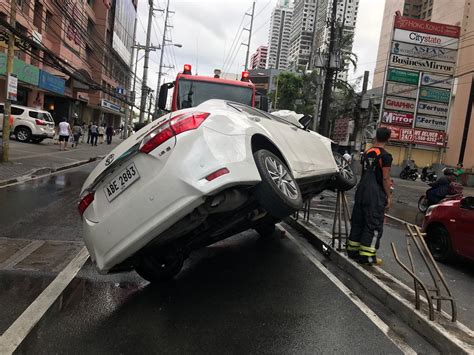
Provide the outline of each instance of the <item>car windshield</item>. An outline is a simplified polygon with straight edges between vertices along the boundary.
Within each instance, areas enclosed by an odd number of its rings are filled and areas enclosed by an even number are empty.
[[[221,99],[241,103],[252,106],[253,89],[249,87],[244,87],[225,84],[209,82],[182,79],[179,81],[178,102],[178,109],[194,107],[210,99]]]

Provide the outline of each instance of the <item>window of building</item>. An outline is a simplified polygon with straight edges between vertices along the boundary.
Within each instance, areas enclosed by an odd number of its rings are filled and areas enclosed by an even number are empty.
[[[428,12],[428,16],[431,17],[432,11],[432,9],[429,9]]]
[[[52,28],[53,24],[53,14],[49,11],[47,9],[46,13],[45,22],[45,29],[46,33],[50,32]]]
[[[42,31],[43,11],[43,6],[40,2],[36,1],[35,0],[34,11],[33,25],[37,27],[39,33],[43,32]]]
[[[94,5],[94,0],[87,0],[88,5],[91,7],[95,6]]]
[[[92,36],[94,31],[95,24],[94,23],[90,18],[88,18],[87,23],[87,31],[88,35]]]

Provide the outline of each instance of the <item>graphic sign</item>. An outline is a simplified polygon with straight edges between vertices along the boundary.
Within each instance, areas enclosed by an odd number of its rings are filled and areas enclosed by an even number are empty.
[[[391,82],[388,82],[387,85],[386,91],[386,95],[390,95],[403,97],[416,99],[417,95],[417,87],[415,86],[408,85],[395,83]]]
[[[430,145],[434,146],[443,147],[445,143],[446,133],[439,131],[434,131],[412,128],[399,127],[392,125],[381,124],[382,127],[388,127],[391,131],[391,140],[405,142],[403,143],[408,143],[424,145]]]
[[[427,100],[440,102],[449,103],[451,95],[451,94],[450,90],[443,89],[430,87],[424,87],[424,86],[420,88],[420,100]]]
[[[416,101],[414,100],[407,99],[396,97],[391,97],[389,96],[385,98],[384,103],[384,107],[387,109],[401,111],[413,113],[415,110]]]
[[[395,54],[426,59],[436,60],[450,62],[457,62],[457,50],[448,49],[444,48],[431,47],[415,44],[410,44],[397,41],[393,41],[392,46],[391,53]]]
[[[412,127],[414,118],[414,115],[410,113],[390,112],[384,111],[382,117],[382,122],[384,123],[396,125]]]
[[[423,72],[422,77],[421,85],[426,86],[443,88],[447,89],[451,89],[452,87],[453,79],[450,77],[442,76],[429,73],[424,73]]]
[[[411,31],[418,31],[420,32],[444,36],[458,38],[460,37],[460,27],[451,25],[438,23],[429,21],[425,21],[401,16],[396,16],[395,18],[394,27]]]
[[[455,63],[443,62],[433,60],[416,58],[413,57],[403,56],[395,54],[391,54],[389,64],[392,66],[418,70],[421,71],[426,71],[450,75],[454,74],[455,68]]]
[[[418,104],[418,111],[416,111],[420,114],[428,115],[432,115],[446,117],[448,116],[449,109],[448,105],[432,102],[424,102],[420,101]]]
[[[415,127],[419,128],[423,128],[435,130],[445,131],[447,127],[447,118],[443,117],[439,117],[425,116],[417,115],[415,123]]]
[[[394,40],[413,44],[446,48],[449,49],[457,49],[458,45],[458,39],[450,37],[444,36],[413,31],[404,30],[400,29],[395,29],[394,34]]]
[[[388,76],[387,80],[399,82],[414,85],[418,85],[419,79],[419,72],[415,72],[402,70],[393,68],[389,68]]]

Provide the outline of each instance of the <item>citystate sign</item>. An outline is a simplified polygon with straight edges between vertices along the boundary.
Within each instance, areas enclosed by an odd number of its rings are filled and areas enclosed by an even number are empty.
[[[382,118],[382,122],[389,124],[412,127],[414,118],[414,115],[410,113],[406,113],[390,112],[385,111],[383,114]]]
[[[415,44],[411,44],[395,41],[392,44],[391,53],[419,58],[436,60],[450,62],[457,62],[457,50],[453,50],[444,48],[440,48],[424,46]]]
[[[433,60],[416,58],[394,54],[390,54],[390,65],[392,66],[418,70],[421,71],[426,71],[439,73],[451,75],[454,74],[455,68],[455,63],[444,62],[440,62]]]
[[[423,128],[442,131],[445,131],[447,127],[447,119],[445,118],[440,117],[420,116],[420,115],[416,117],[415,126],[415,127],[419,128]]]
[[[407,99],[387,96],[384,101],[384,107],[387,109],[401,111],[413,113],[415,111],[415,107],[416,101],[414,100]]]
[[[416,99],[417,95],[417,87],[415,86],[408,85],[395,83],[391,82],[388,82],[386,88],[386,95],[391,95],[403,97]]]
[[[447,117],[448,115],[449,109],[448,105],[432,102],[419,102],[418,105],[418,113],[421,114],[434,115],[438,116]]]
[[[419,20],[401,16],[395,16],[394,28],[398,28],[413,31],[418,31],[420,32],[432,34],[458,38],[460,37],[460,27],[446,24],[439,23],[428,21]]]
[[[447,89],[451,89],[452,87],[452,83],[453,81],[451,77],[442,76],[440,75],[436,75],[429,73],[424,73],[423,72],[422,77],[421,85],[426,86],[443,88]]]
[[[408,84],[417,85],[418,85],[419,79],[419,72],[414,72],[397,69],[393,68],[389,68],[388,77],[387,81],[394,81]]]
[[[395,29],[394,34],[394,41],[399,41],[413,44],[446,48],[449,49],[458,49],[458,39],[450,37],[438,35],[399,29]]]

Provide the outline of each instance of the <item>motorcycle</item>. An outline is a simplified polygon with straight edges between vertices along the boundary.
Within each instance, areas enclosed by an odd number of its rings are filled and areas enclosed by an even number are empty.
[[[439,204],[446,201],[455,200],[459,200],[463,198],[463,189],[462,185],[455,183],[450,186],[448,194],[440,201],[435,204]],[[418,201],[418,210],[424,214],[433,203],[430,203],[428,200],[426,193],[420,197]]]
[[[437,176],[435,172],[433,171],[428,171],[428,167],[427,169],[426,167],[422,169],[422,172],[420,177],[423,182],[433,182],[437,180]]]
[[[419,176],[418,170],[415,168],[411,168],[411,167],[407,165],[400,173],[400,178],[405,180],[410,179],[413,181],[415,181]]]

